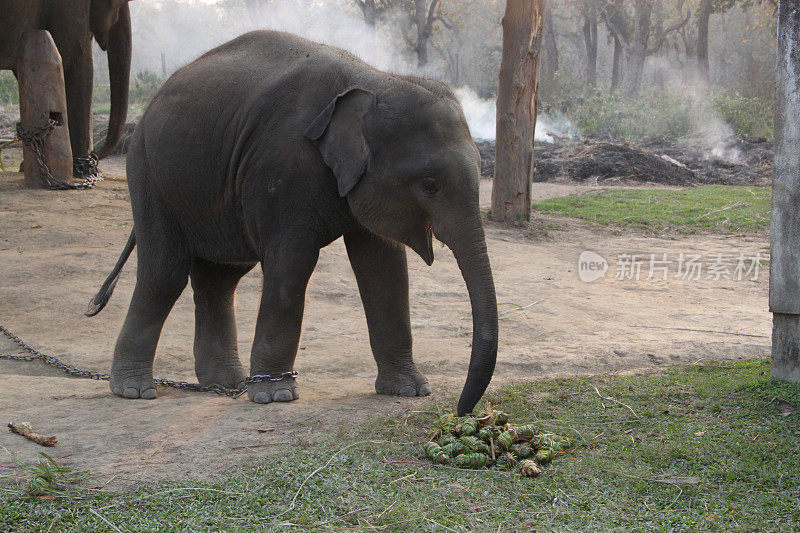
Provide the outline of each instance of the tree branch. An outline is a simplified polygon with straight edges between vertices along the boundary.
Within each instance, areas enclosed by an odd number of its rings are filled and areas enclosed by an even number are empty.
[[[691,17],[691,12],[687,10],[687,13],[684,19],[670,26],[661,32],[656,43],[652,48],[648,48],[645,55],[652,55],[656,53],[660,50],[669,34],[678,30],[685,26],[689,21]]]
[[[430,5],[426,22],[424,30],[426,37],[432,37],[432,29],[434,21],[437,19],[436,13],[436,9],[440,2],[440,0],[432,0]]]
[[[613,8],[613,6],[607,3],[600,12],[602,18],[608,28],[614,36],[617,39],[628,54],[633,53],[633,48],[620,27],[613,20],[609,11],[609,8]]]
[[[360,9],[362,13],[362,15],[366,15],[366,5],[364,1],[365,0],[353,0]]]

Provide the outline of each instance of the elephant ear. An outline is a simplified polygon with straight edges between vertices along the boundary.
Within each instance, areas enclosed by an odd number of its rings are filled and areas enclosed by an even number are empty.
[[[344,198],[353,188],[367,169],[370,154],[364,133],[363,123],[365,118],[376,109],[376,96],[371,92],[356,88],[338,95],[311,123],[304,131],[305,136],[316,143],[326,165],[330,168],[337,179],[339,195]]]

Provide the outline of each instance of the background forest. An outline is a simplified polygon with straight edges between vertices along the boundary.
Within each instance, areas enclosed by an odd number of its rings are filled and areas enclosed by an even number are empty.
[[[639,140],[654,135],[718,137],[734,133],[771,138],[774,82],[776,7],[773,1],[745,0],[550,0],[545,18],[540,75],[540,121],[536,138],[547,141],[550,134],[576,134]],[[141,110],[169,74],[210,48],[234,36],[255,28],[277,28],[348,49],[380,68],[435,77],[457,89],[476,138],[494,138],[494,103],[501,52],[503,0],[137,0],[131,4],[134,33],[134,49],[131,102]],[[96,58],[96,110],[102,113],[109,102],[104,58]],[[0,73],[0,105],[16,102],[16,85],[9,72]]]

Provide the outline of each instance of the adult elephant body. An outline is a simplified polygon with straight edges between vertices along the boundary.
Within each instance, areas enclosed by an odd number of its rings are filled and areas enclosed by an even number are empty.
[[[474,333],[469,372],[458,411],[470,412],[491,380],[497,351],[497,315],[495,293],[478,204],[479,156],[454,93],[440,82],[379,72],[346,52],[279,32],[252,32],[220,46],[175,73],[155,97],[137,127],[128,156],[128,176],[135,226],[126,254],[138,243],[138,277],[130,308],[115,349],[110,388],[123,397],[155,397],[151,371],[156,342],[168,312],[190,278],[196,303],[195,368],[201,383],[237,387],[245,378],[236,349],[232,296],[239,279],[259,262],[264,271],[263,290],[251,360],[251,375],[284,373],[293,369],[300,333],[306,287],[321,248],[343,235],[365,309],[373,354],[379,367],[375,390],[380,393],[412,396],[430,394],[429,385],[412,360],[405,243],[429,264],[433,262],[432,233],[452,249],[467,285],[473,309]],[[299,395],[294,378],[249,384],[249,398],[259,403],[293,400]],[[125,255],[95,299],[89,314],[97,313],[108,300]]]
[[[111,106],[108,132],[104,145],[95,152],[100,159],[111,153],[120,139],[126,120],[131,52],[131,30],[128,0],[0,0],[0,70],[17,71],[22,34],[32,30],[49,30],[62,58],[66,89],[68,121],[72,151],[75,158],[87,158],[92,148],[91,125],[91,111],[93,84],[92,37],[108,54],[111,95]]]

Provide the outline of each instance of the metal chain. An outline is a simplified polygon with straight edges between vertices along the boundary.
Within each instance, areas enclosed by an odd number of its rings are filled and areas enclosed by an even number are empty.
[[[42,353],[29,345],[2,325],[0,325],[0,332],[22,349],[26,354],[15,355],[0,353],[0,359],[23,361],[41,360],[46,364],[59,369],[74,377],[106,381],[110,380],[110,375],[92,370],[80,369],[56,357]],[[289,371],[277,374],[265,374],[251,376],[245,379],[244,384],[241,388],[232,389],[216,385],[204,386],[199,384],[165,379],[152,379],[155,385],[197,392],[211,392],[221,395],[237,398],[246,392],[249,384],[263,382],[275,382],[297,377],[298,373],[294,371]]]
[[[97,173],[97,160],[93,153],[89,158],[75,158],[74,162],[75,168],[73,173],[79,175],[83,181],[78,183],[71,183],[60,181],[53,176],[46,163],[42,148],[44,140],[53,132],[57,124],[53,119],[48,119],[46,123],[31,130],[23,129],[21,123],[17,123],[16,128],[17,135],[24,145],[30,147],[33,151],[41,171],[43,181],[48,188],[58,190],[81,190],[93,188],[98,180]]]
[[[99,171],[98,164],[99,160],[96,154],[93,152],[87,157],[73,157],[73,175],[78,178],[87,181],[92,180],[92,187],[97,180],[99,180]]]

